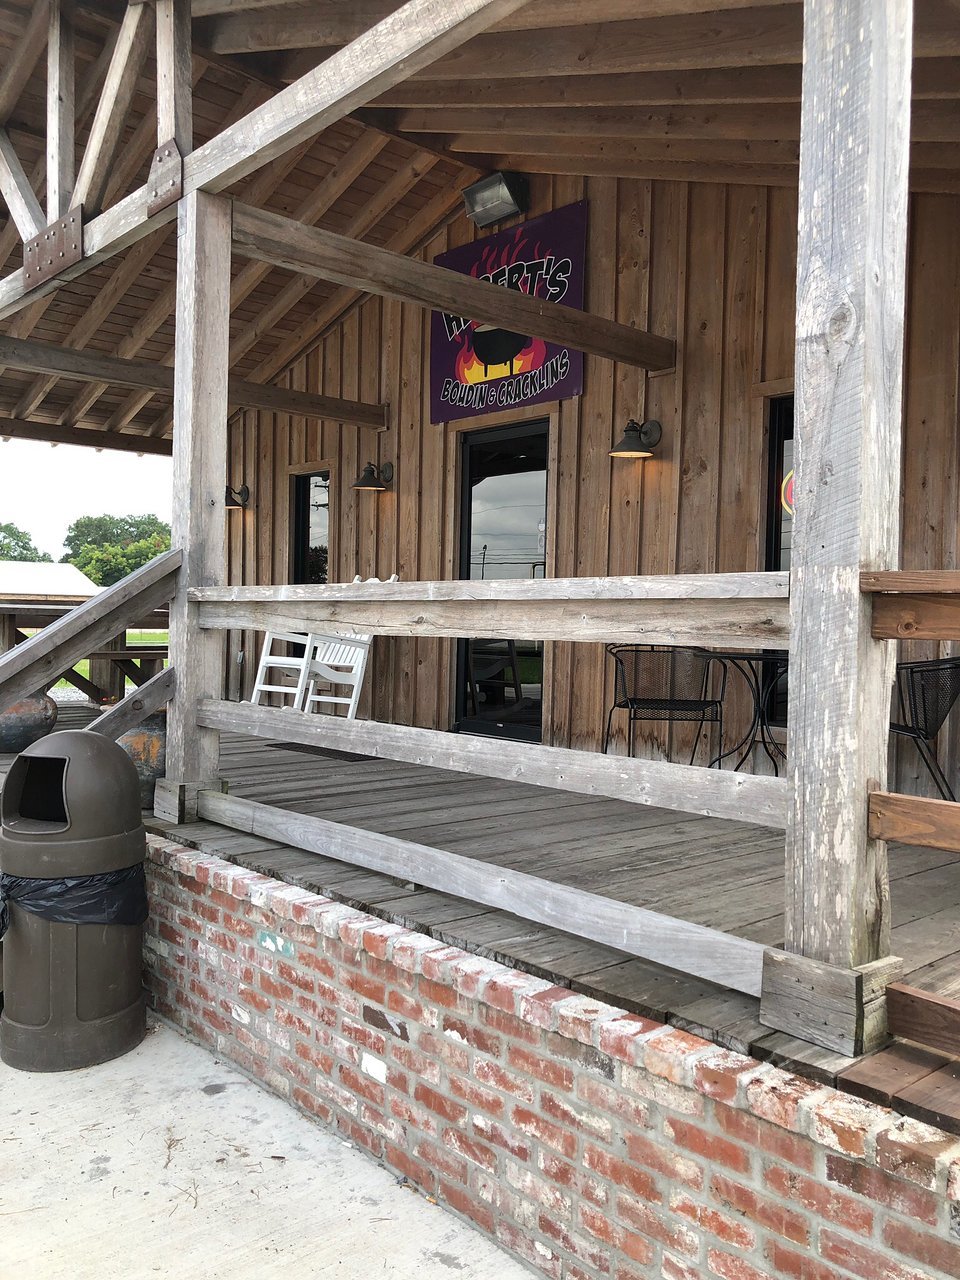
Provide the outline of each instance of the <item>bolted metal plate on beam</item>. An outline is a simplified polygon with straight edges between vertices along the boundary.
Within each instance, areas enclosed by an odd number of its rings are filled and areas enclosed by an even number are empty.
[[[148,216],[152,216],[181,198],[183,181],[183,160],[175,140],[171,139],[159,146],[154,154],[148,179],[149,200],[147,207]]]
[[[23,263],[24,279],[27,288],[33,288],[56,276],[66,268],[80,262],[83,256],[82,207],[77,206],[29,241],[25,242]]]

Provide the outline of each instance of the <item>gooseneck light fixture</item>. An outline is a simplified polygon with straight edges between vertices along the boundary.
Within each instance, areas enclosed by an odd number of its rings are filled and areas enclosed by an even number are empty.
[[[360,491],[385,492],[394,475],[394,469],[392,463],[387,462],[378,467],[375,463],[368,462],[352,486],[353,490]]]
[[[250,490],[246,484],[241,484],[239,488],[235,490],[228,485],[225,491],[225,506],[229,509],[245,509],[249,503],[250,495]]]
[[[640,423],[631,418],[626,425],[623,436],[616,446],[610,450],[610,456],[620,458],[636,458],[643,459],[652,457],[654,450],[662,438],[662,427],[658,421],[651,420]]]

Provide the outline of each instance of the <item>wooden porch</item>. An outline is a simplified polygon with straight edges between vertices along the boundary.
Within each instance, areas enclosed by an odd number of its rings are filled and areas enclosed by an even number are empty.
[[[618,801],[314,747],[297,746],[227,733],[221,737],[221,772],[233,796],[271,806],[290,815],[302,814],[444,850],[496,867],[513,869],[777,948],[784,940],[784,835],[776,829]],[[760,1024],[760,1000],[529,920],[281,842],[204,821],[178,825],[153,820],[150,828],[182,843],[305,888],[628,1010],[665,1020],[736,1050],[842,1087],[858,1061]],[[904,959],[905,982],[960,998],[960,854],[894,843],[889,849],[894,952]]]

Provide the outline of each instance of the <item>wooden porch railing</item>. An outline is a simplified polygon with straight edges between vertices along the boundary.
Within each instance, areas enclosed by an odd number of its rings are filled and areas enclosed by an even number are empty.
[[[720,575],[519,581],[362,583],[331,586],[239,587],[187,590],[201,629],[285,629],[434,637],[490,636],[596,642],[625,640],[748,648],[789,646],[788,578],[785,574]],[[427,886],[515,913],[761,998],[774,1025],[846,1054],[858,1053],[863,1046],[865,992],[875,1000],[882,977],[819,965],[704,926],[417,844],[210,791],[199,792],[198,816],[370,868],[407,876]],[[784,827],[791,793],[787,780],[414,728],[257,707],[207,697],[197,706],[197,727],[326,746],[435,767],[779,827]]]
[[[492,638],[690,645],[730,648],[789,647],[789,586],[787,573],[716,574],[466,581],[356,583],[313,586],[230,587],[188,590],[188,599],[199,604],[199,621],[202,628],[291,629],[298,621],[308,621],[315,630],[344,633],[460,638],[480,635]]]
[[[176,589],[182,558],[181,550],[170,550],[41,630],[0,657],[0,712],[30,693],[49,684],[81,660],[156,608],[169,603]],[[114,708],[113,719],[98,721],[98,731],[109,732],[112,726],[119,726],[116,736],[134,725],[169,698],[174,675],[161,671]]]

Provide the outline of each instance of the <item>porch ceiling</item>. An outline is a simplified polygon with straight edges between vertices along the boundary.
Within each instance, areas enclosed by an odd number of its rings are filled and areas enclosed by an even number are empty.
[[[459,208],[459,189],[486,168],[510,167],[527,172],[789,185],[797,182],[802,4],[795,0],[608,0],[531,0],[510,18],[229,190],[245,202],[403,252],[412,253]],[[265,4],[260,0],[194,0],[194,139],[200,145],[399,6],[396,0],[317,0]],[[172,364],[176,231],[165,228],[0,324],[0,332],[114,356]],[[356,300],[351,290],[259,264],[236,263],[231,333],[234,373],[251,381],[273,381]],[[170,436],[171,398],[161,393],[5,369],[0,374],[0,411],[11,434],[31,434],[31,422],[61,441],[84,429],[162,440]],[[917,190],[960,191],[960,7],[937,0],[916,0],[913,184]],[[46,66],[33,0],[5,0],[0,7],[0,113],[28,177],[41,197],[44,172]],[[77,20],[78,152],[82,155],[123,5],[110,0],[81,0]],[[156,67],[149,53],[137,84],[104,204],[107,208],[146,180],[155,141]],[[21,238],[9,216],[0,229],[0,273],[21,265]]]

